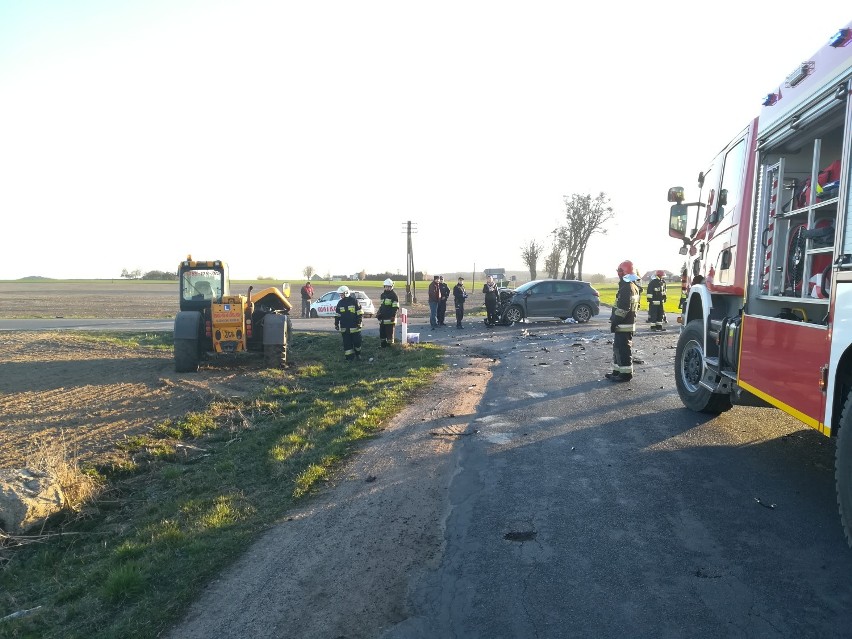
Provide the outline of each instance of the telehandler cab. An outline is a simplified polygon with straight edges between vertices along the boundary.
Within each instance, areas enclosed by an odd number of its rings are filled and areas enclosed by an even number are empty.
[[[289,286],[285,285],[282,290],[272,286],[253,293],[253,287],[249,286],[247,295],[231,294],[229,290],[228,266],[224,261],[195,261],[189,255],[178,268],[180,309],[175,318],[174,331],[174,351],[176,372],[194,372],[198,370],[200,361],[210,353],[233,353],[251,351],[262,351],[267,368],[286,366],[292,329],[289,315],[292,305],[289,299]]]

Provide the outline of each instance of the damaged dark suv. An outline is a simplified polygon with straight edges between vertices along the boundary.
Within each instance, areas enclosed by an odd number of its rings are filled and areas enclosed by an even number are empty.
[[[599,313],[599,293],[587,282],[575,280],[544,279],[527,282],[515,289],[510,299],[506,302],[503,316],[509,323],[521,321],[526,318],[539,317],[544,318],[549,317],[558,318],[564,321],[570,317],[581,324],[586,322]]]

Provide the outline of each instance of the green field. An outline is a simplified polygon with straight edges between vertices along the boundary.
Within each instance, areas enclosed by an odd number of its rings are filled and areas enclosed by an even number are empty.
[[[594,284],[593,286],[600,294],[600,302],[611,307],[615,302],[615,298],[618,286],[616,283]],[[679,314],[678,304],[680,299],[680,287],[668,286],[667,300],[664,306],[665,313]],[[645,298],[645,293],[643,289],[642,298],[640,301],[640,310],[648,311],[648,304]]]

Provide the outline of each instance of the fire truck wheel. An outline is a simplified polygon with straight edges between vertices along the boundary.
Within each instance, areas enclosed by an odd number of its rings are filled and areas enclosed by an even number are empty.
[[[848,544],[852,547],[852,392],[849,392],[840,419],[840,427],[836,447],[835,470],[835,479],[838,505],[843,529]]]
[[[264,360],[266,368],[282,368],[286,367],[287,361],[287,346],[284,344],[268,344],[264,346]]]
[[[703,371],[703,348],[704,336],[703,320],[691,320],[681,334],[677,345],[675,357],[675,379],[678,392],[683,403],[686,407],[694,411],[715,414],[725,412],[731,408],[730,395],[713,393],[704,387],[700,385]]]
[[[198,339],[184,339],[174,339],[174,350],[175,368],[177,372],[195,372],[198,370],[200,361]]]

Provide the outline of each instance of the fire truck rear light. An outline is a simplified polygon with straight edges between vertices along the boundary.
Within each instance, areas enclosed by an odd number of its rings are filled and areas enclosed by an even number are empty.
[[[814,69],[814,62],[810,61],[807,61],[800,64],[799,67],[786,78],[786,84],[791,87],[794,87],[807,77]]]
[[[208,319],[205,323],[205,334],[208,339],[212,336],[212,322]]]
[[[845,47],[852,39],[852,29],[845,28],[837,31],[830,39],[828,43],[831,47]]]
[[[764,99],[761,106],[772,106],[776,104],[780,98],[780,95],[777,93],[769,93]]]

